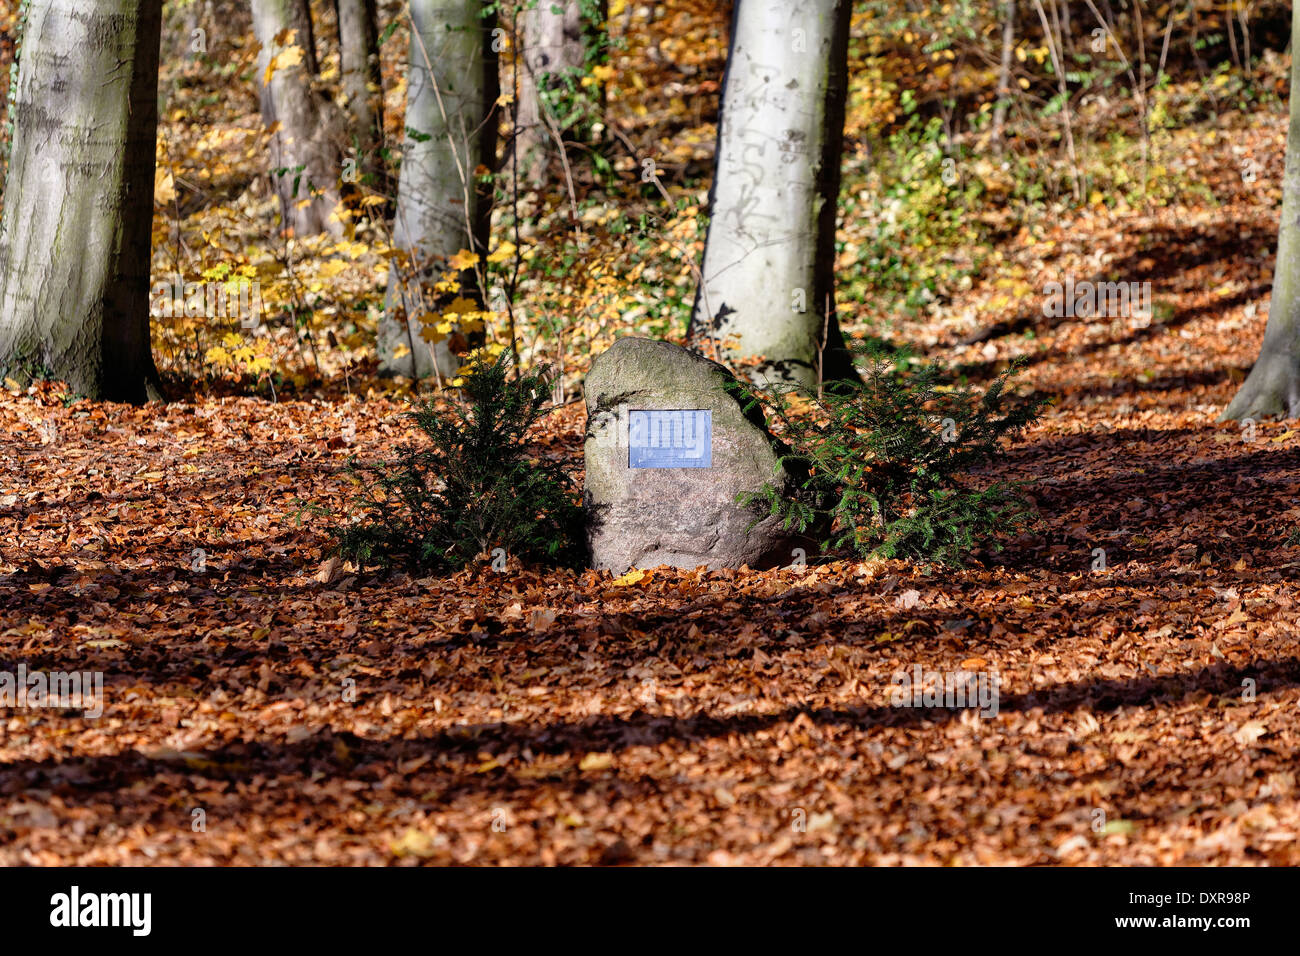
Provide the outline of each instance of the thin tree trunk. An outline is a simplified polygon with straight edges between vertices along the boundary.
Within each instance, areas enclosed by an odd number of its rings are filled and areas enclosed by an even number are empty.
[[[405,126],[408,130],[401,165],[393,230],[395,247],[411,255],[413,266],[402,282],[401,269],[391,270],[384,318],[380,321],[378,339],[381,373],[422,377],[453,374],[460,365],[445,339],[430,350],[421,337],[420,313],[431,296],[425,289],[448,269],[447,260],[463,249],[486,257],[492,198],[491,183],[479,184],[481,168],[496,172],[496,116],[494,108],[499,91],[497,54],[492,51],[493,17],[485,18],[478,0],[410,0],[412,27]],[[462,294],[484,301],[474,269],[461,272]],[[411,349],[411,355],[397,355],[402,346]]]
[[[1082,177],[1073,137],[1072,114],[1063,56],[1058,43],[1041,0],[1033,0],[1034,6],[1042,25],[1045,39],[1057,77],[1062,106],[1062,117],[1064,140],[1072,171],[1072,188],[1075,201],[1081,200],[1083,191]]]
[[[335,0],[340,44],[341,87],[345,100],[345,110],[350,123],[350,138],[357,151],[359,164],[367,185],[379,192],[387,194],[389,188],[385,165],[381,155],[383,114],[381,64],[378,43],[376,0]]]
[[[750,375],[756,380],[815,386],[820,366],[828,380],[854,376],[834,312],[834,248],[846,88],[850,0],[739,0],[735,8],[723,98],[704,262],[691,323],[692,339],[716,343],[724,360],[760,362]]]
[[[1243,48],[1243,66],[1246,77],[1248,83],[1252,81],[1251,50],[1251,43],[1248,17],[1245,3],[1240,0],[1236,5],[1236,13],[1242,30]]]
[[[340,146],[342,121],[338,108],[312,88],[313,59],[311,36],[304,36],[301,0],[252,0],[254,32],[260,45],[257,72],[263,118],[268,127],[277,126],[271,142],[270,170],[281,204],[283,225],[299,237],[325,232],[341,236],[342,224],[331,216],[340,198],[341,151]],[[295,45],[304,50],[302,63],[286,63],[283,53]],[[276,39],[291,31],[294,39],[277,45]],[[267,82],[267,70],[278,56],[279,60]]]
[[[41,372],[68,382],[74,392],[101,399],[136,402],[158,397],[157,375],[150,348],[149,305],[161,0],[38,0],[29,9],[15,96],[15,128],[0,234],[0,370],[20,380]]]
[[[1283,183],[1283,200],[1272,291],[1265,335],[1257,362],[1222,416],[1222,420],[1258,419],[1268,417],[1300,418],[1300,71],[1293,61],[1290,80],[1289,121]],[[1293,7],[1291,50],[1300,50],[1300,13]]]
[[[1015,23],[1017,8],[1017,0],[1004,0],[1002,7],[1003,25],[1001,43],[1001,53],[998,79],[997,96],[992,125],[992,141],[1000,151],[1005,120],[1011,94],[1011,75],[1015,38]]]
[[[1235,67],[1240,70],[1242,66],[1238,50],[1231,11],[1224,18],[1229,41],[1230,50],[1233,62]]]
[[[521,176],[537,189],[544,183],[549,161],[557,148],[550,127],[561,119],[548,110],[543,98],[545,92],[561,87],[564,73],[581,71],[585,60],[584,26],[580,3],[575,0],[536,0],[535,4],[521,12],[519,20],[522,37],[522,68],[519,73],[516,130],[511,155],[519,159]]]

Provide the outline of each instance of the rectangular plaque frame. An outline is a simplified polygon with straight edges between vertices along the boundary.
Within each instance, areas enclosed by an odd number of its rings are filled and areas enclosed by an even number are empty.
[[[628,432],[629,468],[639,469],[662,468],[712,468],[712,411],[705,409],[634,409],[629,411]]]

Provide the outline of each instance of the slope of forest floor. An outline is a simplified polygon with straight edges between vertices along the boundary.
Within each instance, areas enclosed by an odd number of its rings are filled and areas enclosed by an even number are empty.
[[[447,578],[378,577],[326,563],[324,527],[306,506],[336,507],[351,491],[342,468],[348,457],[381,458],[411,432],[389,387],[361,377],[303,399],[198,394],[143,409],[70,400],[51,382],[0,394],[0,670],[103,671],[106,709],[97,721],[69,711],[7,710],[0,718],[0,864],[533,863],[1300,864],[1299,720],[1300,431],[1215,423],[1257,351],[1266,314],[1285,123],[1277,110],[1239,122],[1231,137],[1202,137],[1198,173],[1213,197],[1148,208],[1093,206],[1004,246],[1018,283],[1102,273],[1152,283],[1157,315],[1150,325],[1042,316],[1041,297],[1016,294],[994,310],[995,274],[896,332],[980,379],[1014,354],[1030,358],[1023,385],[1056,397],[1054,408],[999,463],[1001,476],[1031,478],[1042,524],[964,571],[929,572],[904,562],[850,561],[777,571],[657,571],[629,585],[605,573],[481,567]],[[997,672],[1002,692],[997,715],[890,707],[893,676],[921,670]],[[538,439],[580,473],[584,412],[577,401],[555,413]],[[1239,175],[1243,154],[1261,163],[1257,182]]]
[[[133,408],[61,402],[53,384],[2,398],[0,428],[18,454],[4,460],[0,569],[0,627],[7,662],[48,670],[102,670],[108,676],[103,719],[40,711],[10,712],[0,746],[0,862],[514,862],[1297,863],[1300,660],[1296,652],[1300,433],[1261,423],[1253,439],[1214,419],[1257,346],[1262,320],[1241,315],[1267,288],[1265,262],[1243,259],[1242,235],[1252,230],[1266,248],[1273,215],[1244,197],[1213,211],[1170,209],[1121,223],[1082,219],[1061,228],[1081,248],[1149,237],[1141,254],[1173,305],[1172,319],[1136,333],[1039,319],[1045,360],[1031,365],[1025,381],[1060,397],[1056,409],[1005,457],[1006,474],[1033,478],[1043,526],[967,571],[928,575],[904,563],[852,562],[769,572],[657,572],[633,586],[616,585],[609,574],[480,569],[443,580],[322,573],[322,534],[300,508],[347,496],[340,468],[347,455],[379,456],[407,431],[395,400],[284,402],[239,397]],[[997,671],[1003,694],[996,718],[889,707],[892,674],[922,669]],[[543,440],[580,466],[581,405],[556,414]],[[205,810],[206,832],[192,830],[194,809]],[[1095,548],[1106,549],[1106,570],[1093,570]]]

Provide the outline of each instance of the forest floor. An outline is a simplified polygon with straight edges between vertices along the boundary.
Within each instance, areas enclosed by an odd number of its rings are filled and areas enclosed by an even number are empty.
[[[1215,202],[1087,211],[1058,221],[1042,239],[1008,244],[1032,280],[1099,269],[1153,284],[1161,308],[1150,325],[1043,317],[1038,299],[1016,301],[985,337],[950,319],[965,303],[908,327],[907,336],[976,377],[1013,353],[1031,357],[1022,383],[1057,399],[1050,413],[1003,457],[999,474],[1032,479],[1041,525],[963,571],[930,571],[905,562],[851,561],[763,572],[658,570],[631,585],[605,573],[481,567],[447,578],[381,577],[328,564],[324,528],[301,508],[345,499],[347,457],[381,458],[411,433],[399,398],[357,386],[287,399],[205,395],[137,408],[66,400],[56,383],[0,391],[0,670],[104,672],[104,714],[10,708],[0,715],[0,864],[537,863],[1300,864],[1300,659],[1295,638],[1300,612],[1300,433],[1279,424],[1216,424],[1262,337],[1277,217],[1273,195],[1237,175],[1243,148],[1263,164],[1259,182],[1279,181],[1284,121],[1264,114],[1202,151],[1200,176],[1215,184]],[[1002,683],[997,715],[890,706],[893,676],[921,670],[995,672]],[[580,473],[584,411],[577,401],[555,413],[538,439]],[[968,292],[973,311],[993,279]]]
[[[348,494],[339,469],[349,454],[381,456],[406,430],[396,400],[284,402],[232,397],[134,408],[60,401],[51,383],[0,400],[0,430],[15,453],[0,464],[5,509],[0,518],[0,634],[7,668],[105,672],[105,712],[98,721],[59,711],[10,711],[0,742],[0,863],[774,862],[889,863],[1299,863],[1300,659],[1296,649],[1300,433],[1261,423],[1253,439],[1214,420],[1257,346],[1263,320],[1243,321],[1242,306],[1266,292],[1266,270],[1241,258],[1243,232],[1267,244],[1271,214],[1242,200],[1212,214],[1173,209],[1123,224],[1175,306],[1172,319],[1137,332],[1038,319],[1044,351],[1025,381],[1060,398],[1054,411],[1005,457],[1004,473],[1034,478],[1042,526],[965,571],[929,574],[903,562],[851,562],[767,572],[659,571],[631,586],[602,573],[479,569],[442,580],[322,572],[322,531],[293,518],[303,499],[326,502]],[[997,717],[889,707],[892,674],[922,669],[996,671],[1003,689]],[[543,439],[580,467],[581,404],[555,414]],[[1087,247],[1079,222],[1061,228]]]

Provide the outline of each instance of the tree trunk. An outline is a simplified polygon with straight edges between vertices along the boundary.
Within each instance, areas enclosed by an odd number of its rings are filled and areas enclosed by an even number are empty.
[[[1003,19],[1000,62],[998,77],[997,99],[993,116],[991,137],[996,149],[1000,151],[1004,125],[1011,94],[1011,74],[1014,46],[1015,23],[1017,8],[1017,0],[1004,0],[1001,5]]]
[[[1286,147],[1281,218],[1269,313],[1264,338],[1256,364],[1223,414],[1221,420],[1258,419],[1268,417],[1300,418],[1300,71],[1293,61],[1290,81],[1289,124]],[[1292,50],[1300,50],[1300,15],[1293,6]]]
[[[748,374],[756,381],[816,386],[820,373],[827,381],[855,376],[834,313],[834,247],[846,89],[850,0],[738,0],[735,9],[719,130],[704,263],[691,324],[692,339],[716,343],[722,360],[759,362]]]
[[[263,118],[268,127],[279,124],[277,132],[272,136],[270,166],[272,179],[281,201],[282,224],[301,237],[326,231],[336,236],[342,234],[342,224],[330,216],[339,202],[341,165],[341,116],[337,107],[314,90],[311,80],[314,64],[313,41],[303,22],[301,0],[252,0],[253,26],[260,48],[257,71]],[[302,62],[294,63],[284,53],[296,45],[303,51]],[[278,45],[275,37],[293,30],[293,38]],[[268,83],[265,79],[273,58],[279,57]]]
[[[159,54],[161,38],[161,0],[37,0],[29,9],[15,96],[15,129],[0,232],[0,371],[21,381],[42,372],[68,382],[74,392],[98,399],[139,402],[158,397],[157,375],[150,348],[149,305]]]
[[[519,175],[536,189],[544,184],[549,161],[557,148],[551,126],[560,120],[550,112],[543,101],[543,93],[562,85],[561,77],[568,72],[581,72],[585,62],[584,23],[579,0],[536,0],[535,5],[521,12],[519,22],[522,39],[521,68],[519,72],[515,138],[511,154],[519,160]]]
[[[313,17],[310,0],[295,0],[292,12],[292,24],[297,33],[296,42],[302,46],[305,54],[304,65],[307,71],[312,76],[319,75],[319,63],[316,47]]]
[[[351,144],[356,149],[359,168],[368,187],[387,195],[389,188],[386,170],[380,151],[382,144],[382,77],[378,38],[376,0],[336,0],[336,7],[340,48],[341,87],[345,100],[345,111],[349,119]]]
[[[447,260],[463,249],[487,256],[492,195],[491,183],[479,185],[476,168],[496,169],[496,119],[494,108],[499,91],[497,56],[492,50],[494,19],[483,17],[478,0],[412,0],[410,8],[413,25],[408,73],[408,93],[405,122],[407,130],[400,173],[393,230],[395,247],[411,255],[413,269],[408,269],[405,283],[396,267],[391,271],[384,317],[379,324],[380,373],[424,377],[437,374],[452,375],[461,364],[444,339],[431,350],[421,337],[420,315],[435,297],[426,288],[448,269]],[[483,300],[472,269],[461,273],[462,295]],[[411,350],[409,355],[396,355],[402,346]]]

